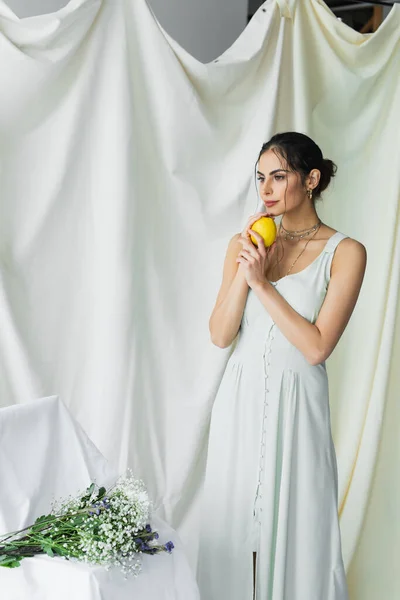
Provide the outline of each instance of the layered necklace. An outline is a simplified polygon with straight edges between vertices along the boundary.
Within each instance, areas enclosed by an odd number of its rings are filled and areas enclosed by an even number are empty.
[[[301,238],[305,237],[314,231],[315,231],[320,227],[321,223],[320,219],[318,219],[317,223],[311,227],[312,228],[302,230],[294,231],[287,230],[283,225],[281,220],[280,226],[280,230],[282,230],[285,234],[284,240],[303,239]]]
[[[311,234],[313,234],[307,241],[304,247],[294,261],[287,272],[285,276],[289,275],[290,272],[300,257],[306,249],[308,244],[314,237],[318,231],[322,223],[320,219],[318,219],[318,222],[310,228],[302,230],[294,231],[287,230],[283,225],[281,220],[279,227],[279,236],[282,230],[284,232],[282,236],[285,240],[299,240]],[[278,262],[279,279],[281,278],[280,271],[280,267]]]

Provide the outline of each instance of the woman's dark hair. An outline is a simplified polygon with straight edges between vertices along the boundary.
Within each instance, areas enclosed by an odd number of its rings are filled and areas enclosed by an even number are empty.
[[[312,169],[318,169],[321,173],[319,184],[313,191],[313,200],[319,198],[321,194],[328,186],[332,177],[334,177],[337,170],[336,164],[329,159],[324,158],[321,149],[311,138],[304,134],[296,132],[285,132],[274,135],[268,142],[264,143],[259,154],[256,165],[257,165],[262,155],[267,151],[271,149],[285,160],[289,169],[300,174],[301,179],[304,185],[306,178]]]

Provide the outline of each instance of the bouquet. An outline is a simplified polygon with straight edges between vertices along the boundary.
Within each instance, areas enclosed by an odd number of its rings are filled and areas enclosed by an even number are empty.
[[[151,505],[143,482],[134,478],[129,470],[126,475],[119,478],[113,487],[107,490],[92,483],[84,493],[60,502],[53,503],[50,514],[41,516],[30,526],[15,532],[0,536],[0,566],[12,568],[20,566],[20,562],[23,558],[44,554],[83,561],[91,564],[103,566],[108,569],[114,566],[119,566],[125,575],[138,575],[141,568],[140,554],[156,554],[160,552],[171,552],[175,545],[170,541],[165,544],[156,543],[159,537],[157,532],[153,531],[148,521]]]

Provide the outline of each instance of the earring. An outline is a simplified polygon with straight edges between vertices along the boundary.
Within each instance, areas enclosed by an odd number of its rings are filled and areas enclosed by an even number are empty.
[[[307,192],[308,198],[311,200],[313,196],[313,191],[312,189],[308,189]]]

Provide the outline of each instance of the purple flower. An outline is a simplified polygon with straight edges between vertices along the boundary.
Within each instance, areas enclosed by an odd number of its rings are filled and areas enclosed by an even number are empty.
[[[167,552],[171,553],[171,552],[174,547],[174,545],[172,541],[170,541],[166,543],[164,547]]]
[[[159,539],[159,535],[158,532],[154,532],[153,534],[153,538],[155,539]]]
[[[151,533],[152,531],[150,524],[147,524],[146,527],[146,531],[147,533]]]

